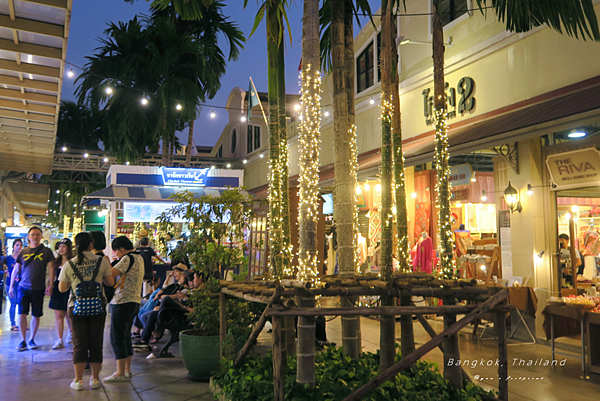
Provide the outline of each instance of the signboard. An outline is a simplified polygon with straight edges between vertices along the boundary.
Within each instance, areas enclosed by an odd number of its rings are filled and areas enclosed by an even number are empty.
[[[456,190],[451,192],[451,201],[455,202],[460,201],[469,201],[470,199],[470,192],[469,188],[465,188],[465,189]]]
[[[179,204],[175,203],[169,202],[152,203],[124,202],[123,211],[123,223],[142,222],[155,222],[160,217],[162,213]],[[187,220],[175,218],[171,222],[178,223],[185,222]]]
[[[473,173],[472,169],[470,164],[464,164],[450,167],[450,171],[449,180],[453,187],[461,186],[470,184]]]
[[[547,156],[546,161],[552,180],[557,186],[554,190],[569,188],[600,185],[600,153],[594,147],[585,149],[551,155]]]
[[[447,113],[448,119],[454,118],[458,115],[463,115],[464,113],[473,111],[476,104],[476,100],[474,95],[475,91],[475,82],[473,78],[469,77],[463,77],[458,82],[456,87],[451,87],[447,81],[445,84],[446,97],[448,105],[448,111]],[[434,106],[433,91],[427,88],[422,91],[423,101],[423,110],[427,125],[433,125],[433,110]]]
[[[209,170],[208,168],[202,169],[193,169],[179,168],[161,167],[164,185],[183,186],[198,186],[202,187],[206,186],[206,183]]]

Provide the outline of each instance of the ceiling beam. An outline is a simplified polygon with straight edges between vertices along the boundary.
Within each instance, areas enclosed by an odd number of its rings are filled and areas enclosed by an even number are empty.
[[[0,84],[8,85],[16,87],[38,90],[42,90],[50,92],[59,92],[58,83],[54,83],[42,81],[26,79],[21,80],[17,77],[13,77],[5,75],[0,75]]]
[[[42,122],[47,123],[55,124],[56,120],[55,116],[51,116],[43,114],[31,113],[26,113],[22,111],[6,110],[0,110],[0,117],[4,117],[15,118],[30,121]]]
[[[62,59],[62,48],[58,48],[21,42],[19,44],[15,44],[14,41],[5,39],[0,39],[0,50],[12,51],[13,52],[26,54],[60,60]]]
[[[66,11],[67,7],[67,0],[21,0],[28,3],[29,3],[47,6],[55,8],[65,9]]]
[[[0,14],[0,26],[20,31],[43,35],[47,36],[63,38],[64,34],[64,27],[61,25],[52,24],[38,21],[21,18],[17,18],[13,19],[9,16]]]
[[[26,145],[8,144],[5,145],[3,150],[15,154],[27,153],[30,154],[32,153],[35,154],[35,158],[38,158],[39,156],[44,154],[49,155],[53,155],[54,151],[54,147],[50,146],[38,146],[34,144]]]
[[[54,132],[50,131],[37,130],[33,129],[29,129],[17,127],[1,126],[0,129],[0,138],[9,138],[14,135],[16,136],[20,136],[24,135],[35,138],[50,138],[54,139]]]
[[[58,99],[56,95],[49,95],[27,92],[23,93],[19,90],[15,90],[7,89],[0,88],[0,97],[4,97],[23,100],[32,101],[51,104],[56,106]]]
[[[19,212],[23,213],[25,211],[24,210],[23,206],[13,190],[9,182],[7,182],[2,185],[2,193],[10,199],[16,207]]]
[[[50,124],[35,122],[28,122],[24,120],[0,117],[0,126],[20,127],[30,129],[34,129],[52,132],[56,131],[56,124]],[[27,115],[31,117],[31,114]]]
[[[51,174],[51,166],[45,158],[38,160],[34,162],[28,161],[24,161],[23,158],[25,156],[20,156],[16,158],[5,158],[5,154],[0,153],[0,169],[22,172],[38,174]],[[26,155],[32,158],[36,156],[36,155],[32,153]]]
[[[31,74],[60,79],[61,76],[59,68],[49,67],[39,65],[24,63],[19,64],[15,61],[4,60],[0,60],[0,69],[18,72]]]
[[[24,139],[14,138],[8,138],[8,139],[0,137],[0,145],[5,146],[34,146],[31,144],[35,144],[37,146],[52,146],[53,142],[53,138],[42,138],[38,137],[34,138],[28,138],[22,135]]]
[[[25,105],[20,102],[16,101],[4,100],[0,99],[0,108],[12,109],[15,110],[21,110],[31,112],[36,112],[56,116],[56,108],[54,105],[53,107],[34,104],[29,104]],[[2,110],[0,110],[0,115],[2,115]]]

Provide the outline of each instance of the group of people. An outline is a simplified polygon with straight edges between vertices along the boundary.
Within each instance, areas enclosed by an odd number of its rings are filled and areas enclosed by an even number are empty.
[[[51,295],[49,306],[55,311],[58,339],[52,348],[63,348],[64,320],[68,320],[73,346],[73,358],[75,378],[69,386],[75,390],[83,390],[83,376],[86,365],[90,365],[92,375],[88,385],[94,390],[100,387],[99,375],[103,358],[103,338],[108,302],[111,308],[111,321],[110,340],[117,363],[117,369],[113,374],[103,379],[104,383],[127,381],[131,376],[131,361],[133,354],[131,328],[140,308],[142,286],[146,272],[144,259],[127,237],[121,236],[114,239],[110,245],[118,258],[113,267],[102,251],[107,246],[102,232],[81,232],[75,238],[75,252],[69,238],[59,241],[57,257],[41,243],[43,234],[39,227],[31,227],[28,233],[28,246],[24,247],[22,241],[16,240],[13,244],[13,253],[3,261],[7,268],[6,283],[11,304],[10,309],[12,330],[20,332],[21,340],[16,350],[38,349],[35,338],[43,311],[44,295]],[[29,310],[32,314],[29,340],[26,340]],[[18,326],[14,318],[15,308],[18,304]]]

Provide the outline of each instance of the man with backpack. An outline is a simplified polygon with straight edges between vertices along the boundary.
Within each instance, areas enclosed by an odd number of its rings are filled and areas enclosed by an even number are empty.
[[[15,263],[11,279],[9,295],[12,299],[16,294],[16,285],[18,281],[19,329],[22,342],[15,348],[20,351],[39,348],[34,340],[40,323],[40,318],[43,314],[43,303],[44,295],[50,295],[54,284],[54,256],[51,250],[41,243],[43,235],[41,228],[34,226],[28,230],[29,246],[24,248],[20,253]],[[32,313],[30,338],[28,343],[25,339],[28,324],[27,318],[30,308]],[[46,284],[46,269],[49,273],[49,284]]]
[[[136,253],[139,253],[142,257],[144,261],[144,270],[145,270],[143,279],[147,286],[143,288],[143,296],[152,291],[147,289],[152,286],[152,282],[154,277],[153,264],[152,258],[154,257],[162,263],[167,264],[161,256],[157,254],[155,250],[149,246],[150,242],[148,237],[142,237],[139,242],[140,246],[136,249]]]

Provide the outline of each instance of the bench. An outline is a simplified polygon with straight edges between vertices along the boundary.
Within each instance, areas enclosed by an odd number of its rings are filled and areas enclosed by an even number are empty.
[[[157,330],[161,331],[165,329],[169,330],[170,334],[169,340],[162,348],[158,357],[160,358],[173,357],[173,355],[168,351],[170,346],[179,340],[179,333],[184,330],[192,329],[194,327],[188,322],[187,315],[187,311],[177,308],[164,308],[158,313]]]

